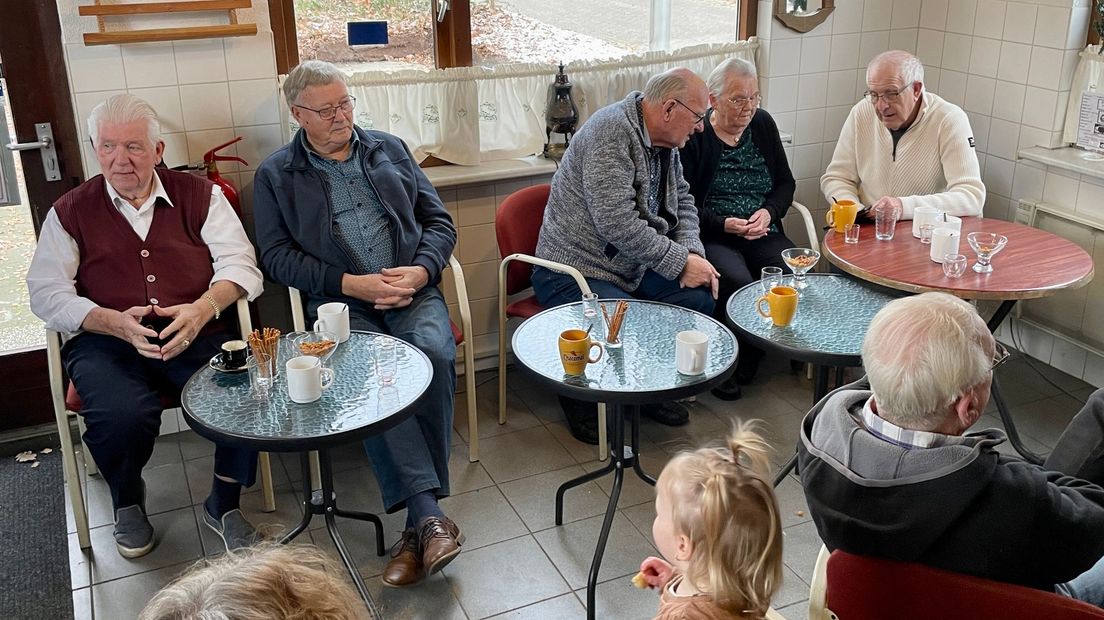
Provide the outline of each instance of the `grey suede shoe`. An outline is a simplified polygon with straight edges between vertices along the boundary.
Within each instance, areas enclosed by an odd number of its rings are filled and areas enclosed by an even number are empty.
[[[261,536],[238,508],[227,512],[219,520],[208,513],[206,506],[203,510],[204,523],[220,537],[228,552],[253,545],[260,540]]]
[[[141,557],[149,553],[155,545],[154,531],[140,505],[132,505],[116,510],[114,532],[118,552],[124,557],[130,559]]]

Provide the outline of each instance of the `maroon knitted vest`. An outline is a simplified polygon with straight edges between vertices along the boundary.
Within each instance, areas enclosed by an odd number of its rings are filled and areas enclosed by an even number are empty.
[[[106,190],[106,182],[102,174],[90,179],[64,195],[53,205],[62,226],[77,243],[80,259],[76,280],[77,293],[103,307],[122,311],[132,307],[152,304],[164,307],[193,302],[208,290],[213,273],[212,260],[209,249],[199,236],[209,210],[213,183],[190,174],[158,169],[157,173],[174,206],[160,200],[155,204],[153,220],[145,241],[138,237],[126,219],[112,203]]]

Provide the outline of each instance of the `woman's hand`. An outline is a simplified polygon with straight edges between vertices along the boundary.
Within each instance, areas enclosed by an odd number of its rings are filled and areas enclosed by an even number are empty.
[[[676,570],[669,562],[654,556],[645,559],[640,566],[640,571],[643,575],[650,588],[662,590],[674,575]]]
[[[753,213],[747,221],[748,224],[746,232],[742,235],[749,240],[758,239],[768,234],[772,219],[770,212],[766,208],[762,208]]]
[[[726,217],[724,223],[724,232],[728,234],[733,234],[741,236],[745,235],[748,228],[748,224],[749,220],[733,217]]]

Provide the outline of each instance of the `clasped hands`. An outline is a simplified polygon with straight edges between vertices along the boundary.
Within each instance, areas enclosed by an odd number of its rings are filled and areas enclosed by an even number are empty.
[[[770,212],[766,208],[761,208],[754,212],[749,218],[745,219],[734,217],[726,217],[724,223],[724,229],[725,233],[737,235],[749,240],[753,240],[758,239],[768,234],[772,220]]]
[[[148,358],[167,361],[181,354],[195,339],[203,327],[213,316],[213,311],[208,304],[195,302],[165,307],[155,305],[135,306],[120,312],[108,310],[112,314],[109,320],[112,334],[132,344],[141,355]],[[159,332],[140,322],[148,316],[171,319],[171,323]],[[163,341],[171,336],[170,340],[161,345],[149,342],[148,338],[157,338]]]
[[[351,297],[373,303],[376,310],[388,310],[408,306],[416,293],[429,282],[429,273],[423,266],[402,266],[404,267],[385,268],[378,274],[355,275],[345,274],[342,280],[342,293]]]

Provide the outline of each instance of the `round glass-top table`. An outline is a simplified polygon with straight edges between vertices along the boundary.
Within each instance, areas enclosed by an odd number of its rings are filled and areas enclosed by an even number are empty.
[[[806,277],[809,286],[800,290],[797,311],[790,325],[783,327],[774,326],[771,320],[760,315],[756,308],[756,300],[764,294],[759,281],[746,285],[730,296],[726,306],[726,315],[731,325],[739,332],[760,347],[779,351],[790,358],[823,366],[857,366],[861,364],[861,346],[868,326],[874,316],[887,303],[897,297],[883,291],[874,289],[855,279],[834,274],[809,273]]]
[[[518,363],[543,383],[562,395],[587,401],[622,404],[648,404],[687,397],[701,392],[724,380],[735,361],[738,349],[736,339],[726,327],[711,317],[676,306],[655,302],[631,300],[621,329],[622,347],[606,349],[600,361],[587,365],[584,375],[576,377],[565,374],[558,351],[558,337],[562,331],[575,328],[586,329],[589,323],[582,315],[581,303],[568,304],[546,310],[528,319],[517,328],[512,338],[512,350]],[[675,366],[675,334],[685,330],[699,330],[709,335],[709,347],[704,373],[690,376],[678,373]],[[611,307],[617,300],[601,300]]]
[[[413,408],[429,386],[434,374],[428,357],[413,345],[387,335],[369,332],[353,332],[324,364],[336,372],[332,385],[313,403],[300,404],[291,401],[287,393],[285,359],[281,354],[277,378],[267,391],[257,391],[251,386],[248,373],[224,374],[205,366],[191,377],[182,392],[181,401],[186,421],[198,434],[218,443],[241,445],[259,451],[300,452],[303,471],[303,519],[280,540],[287,543],[306,530],[314,515],[324,515],[327,529],[342,560],[373,618],[381,617],[358,570],[336,528],[336,516],[372,522],[375,526],[377,555],[384,556],[385,550],[382,522],[377,515],[339,508],[334,490],[330,448],[383,432],[407,420],[413,413]],[[396,354],[396,376],[390,385],[380,385],[376,371],[376,344],[383,340],[394,341]],[[313,490],[309,451],[317,451],[320,490]]]
[[[516,329],[512,341],[512,350],[518,366],[539,382],[558,394],[576,399],[607,404],[610,418],[610,459],[605,467],[564,483],[557,489],[555,515],[556,525],[563,524],[563,498],[567,490],[611,473],[614,477],[608,505],[588,577],[587,594],[588,619],[594,620],[596,587],[600,566],[616,510],[625,469],[631,467],[641,479],[654,485],[656,480],[642,470],[638,459],[640,415],[639,405],[663,402],[688,397],[702,392],[724,381],[733,372],[738,350],[736,338],[725,326],[712,318],[691,310],[663,303],[628,299],[629,306],[621,329],[622,346],[605,350],[600,361],[587,365],[584,375],[576,377],[565,374],[559,355],[558,338],[564,330],[589,327],[590,323],[583,315],[581,302],[551,308],[529,318]],[[675,336],[683,330],[700,330],[710,337],[704,373],[691,376],[679,374],[675,364]],[[626,445],[626,430],[631,430],[631,443]],[[618,300],[600,300],[609,307]],[[626,429],[626,417],[631,427]]]

